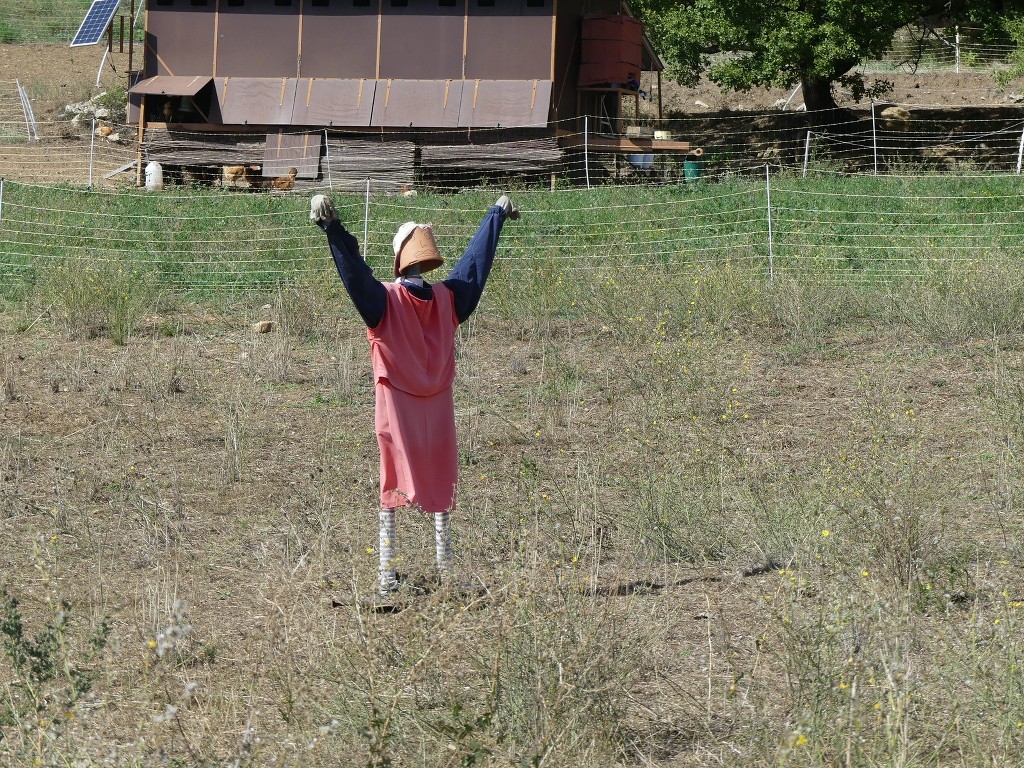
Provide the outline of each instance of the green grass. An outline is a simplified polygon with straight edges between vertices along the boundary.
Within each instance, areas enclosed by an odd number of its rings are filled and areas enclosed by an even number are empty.
[[[961,270],[1018,254],[1024,215],[1016,177],[946,178],[823,178],[773,178],[770,225],[765,184],[751,181],[647,188],[572,190],[551,193],[524,191],[516,196],[529,215],[511,231],[499,267],[543,282],[545,293],[559,284],[549,277],[579,267],[605,272],[616,267],[671,271],[702,264],[743,263],[757,269],[871,283],[942,278],[943,264]],[[127,260],[165,286],[197,293],[258,288],[322,273],[324,263],[321,234],[304,221],[304,201],[295,197],[260,196],[196,190],[182,194],[147,195],[134,192],[93,194],[83,190],[5,184],[6,231],[0,240],[1,290],[9,294],[35,283],[43,266],[55,259],[90,265]],[[435,224],[444,252],[457,254],[491,199],[490,193],[371,199],[366,223],[363,197],[339,195],[337,202],[347,225],[361,240],[365,227],[370,261],[382,274],[388,269],[391,234],[403,220],[429,217]]]
[[[28,43],[69,42],[83,19],[91,4],[91,0],[27,0],[23,2],[11,2],[11,0],[1,0],[0,5],[0,43]],[[126,5],[123,12],[127,13]]]

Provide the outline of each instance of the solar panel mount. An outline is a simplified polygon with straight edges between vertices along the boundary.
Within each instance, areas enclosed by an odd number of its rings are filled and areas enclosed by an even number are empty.
[[[90,7],[70,45],[72,47],[96,44],[101,40],[120,3],[120,0],[93,0]]]

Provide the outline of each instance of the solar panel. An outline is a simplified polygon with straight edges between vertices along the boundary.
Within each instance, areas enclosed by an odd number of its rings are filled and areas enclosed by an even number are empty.
[[[78,31],[70,44],[71,47],[96,44],[100,41],[119,5],[120,0],[93,0],[90,8],[82,22]]]

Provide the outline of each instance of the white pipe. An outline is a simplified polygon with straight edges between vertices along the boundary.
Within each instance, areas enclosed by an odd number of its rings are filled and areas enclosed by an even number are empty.
[[[769,258],[769,282],[773,282],[774,277],[773,232],[771,210],[770,187],[770,180],[769,165],[765,164],[766,180],[767,216],[768,231]]]
[[[4,182],[3,178],[0,178],[0,224],[2,224],[3,202]]]
[[[364,210],[364,225],[363,248],[363,256],[365,262],[367,260],[368,244],[368,216],[370,197],[370,179],[366,178],[366,192]]]
[[[802,178],[806,178],[808,169],[809,157],[811,142],[812,132],[808,129],[805,140],[805,149]]]
[[[585,170],[586,186],[589,191],[590,188],[589,166],[588,149],[588,132],[589,116],[585,115],[584,118],[584,160]]]
[[[1018,153],[1016,171],[1020,175],[1022,168],[1022,158],[1024,158],[1024,130],[1022,130],[1021,138],[1019,146]]]
[[[26,134],[31,140],[32,136],[32,129],[27,112],[25,109],[25,103],[26,95],[20,84],[20,80],[16,80],[16,89],[18,90],[24,117],[26,124]]]
[[[798,83],[782,107],[782,111],[786,110],[792,100],[802,87],[802,83]]]
[[[109,51],[106,47],[104,51],[97,74],[95,85],[97,87],[99,87],[104,64],[106,61]]]

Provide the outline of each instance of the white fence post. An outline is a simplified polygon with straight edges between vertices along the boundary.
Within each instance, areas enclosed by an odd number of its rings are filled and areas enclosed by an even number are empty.
[[[771,209],[770,186],[770,166],[765,164],[766,182],[767,218],[769,252],[768,256],[769,274],[769,282],[773,282],[774,276],[773,232]]]
[[[1024,130],[1022,130],[1021,139],[1019,144],[1016,171],[1020,175],[1022,168],[1022,158],[1024,158]]]
[[[586,186],[589,191],[590,188],[589,166],[588,149],[588,132],[589,116],[585,115],[584,118],[584,160],[585,170]]]
[[[805,140],[805,150],[802,177],[806,178],[808,170],[810,148],[811,142],[812,132],[808,129]]]
[[[333,192],[333,186],[331,176],[330,159],[328,137],[327,129],[325,127],[324,132],[325,161],[327,172],[327,178],[329,191]]]
[[[363,247],[363,258],[365,262],[367,260],[368,234],[368,217],[370,197],[370,180],[368,176],[366,180],[366,188],[364,210],[364,224]]]
[[[958,73],[960,72],[960,39],[959,28],[958,25],[955,29],[955,72]]]
[[[0,178],[0,224],[2,224],[3,207],[4,179]]]
[[[878,176],[878,155],[877,132],[877,128],[875,112],[875,103],[872,99],[871,106],[872,145],[873,149],[873,175]]]
[[[92,126],[90,142],[89,168],[88,177],[88,187],[92,190],[93,184],[94,149],[95,145],[96,131],[96,119],[94,114],[92,121]]]

